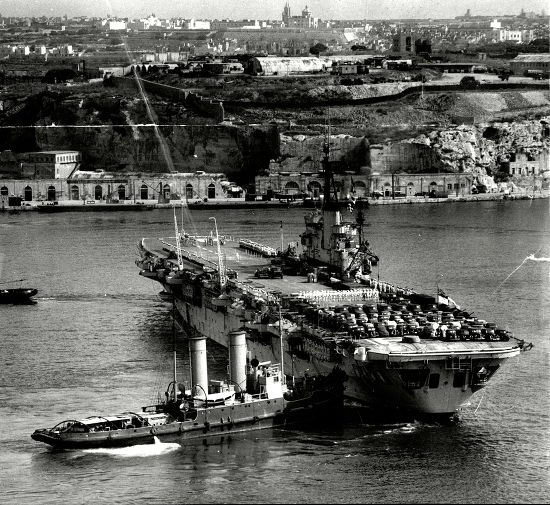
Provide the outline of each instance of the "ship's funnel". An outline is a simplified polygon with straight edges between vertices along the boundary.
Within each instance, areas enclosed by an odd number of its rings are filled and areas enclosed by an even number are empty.
[[[230,350],[230,378],[233,384],[237,385],[239,389],[243,391],[246,390],[246,381],[247,377],[246,374],[247,368],[246,357],[247,353],[246,334],[244,331],[234,331],[229,334]]]
[[[204,394],[208,394],[208,381],[207,360],[206,341],[206,337],[199,336],[199,337],[190,338],[191,357],[192,379],[192,384],[195,386],[200,386],[197,393],[200,397]]]

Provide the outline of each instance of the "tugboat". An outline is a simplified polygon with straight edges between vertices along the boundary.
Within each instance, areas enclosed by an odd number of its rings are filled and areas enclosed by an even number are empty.
[[[228,435],[267,428],[283,427],[298,423],[331,419],[342,408],[342,393],[346,377],[336,371],[330,377],[307,381],[305,377],[288,388],[280,364],[248,360],[245,333],[240,331],[230,333],[230,380],[208,380],[206,356],[206,338],[201,336],[190,339],[193,386],[188,390],[181,384],[177,382],[174,350],[174,379],[169,385],[165,393],[165,399],[153,405],[143,407],[141,412],[125,412],[114,415],[97,415],[78,420],[65,420],[50,428],[36,429],[30,438],[59,449],[111,448],[155,443],[155,438],[161,441],[169,439],[182,443],[194,440],[203,440],[220,435]]]
[[[251,355],[266,356],[271,360],[285,363],[284,373],[290,377],[310,370],[327,377],[335,367],[349,376],[344,397],[367,405],[376,411],[386,409],[438,420],[453,418],[476,391],[484,387],[506,360],[532,347],[491,322],[474,317],[441,291],[434,295],[424,294],[376,279],[371,272],[379,260],[363,234],[364,215],[361,208],[356,222],[345,222],[340,211],[347,203],[339,199],[329,161],[329,141],[324,147],[324,196],[321,210],[312,210],[305,218],[305,230],[301,235],[302,252],[294,244],[278,251],[258,243],[219,235],[215,221],[215,233],[207,237],[193,236],[178,228],[174,210],[175,237],[141,240],[138,245],[140,257],[136,262],[141,275],[162,284],[163,290],[172,294],[184,325],[191,334],[206,334],[220,344],[229,348],[229,332],[244,326]],[[285,336],[277,328],[282,317]],[[285,346],[275,345],[282,338]]]

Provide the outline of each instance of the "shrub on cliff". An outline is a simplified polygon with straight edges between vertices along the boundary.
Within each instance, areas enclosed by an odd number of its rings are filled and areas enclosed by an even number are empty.
[[[74,70],[67,68],[57,68],[48,70],[42,80],[43,83],[53,84],[64,83],[70,80],[74,80],[78,75]]]

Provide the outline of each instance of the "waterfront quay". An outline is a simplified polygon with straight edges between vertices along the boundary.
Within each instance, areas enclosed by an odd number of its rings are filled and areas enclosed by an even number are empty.
[[[89,212],[122,211],[164,209],[183,206],[194,210],[221,209],[253,209],[278,208],[282,209],[305,207],[303,200],[285,201],[276,200],[266,201],[246,201],[244,197],[238,198],[216,198],[205,201],[172,200],[168,202],[161,203],[148,201],[120,201],[116,203],[100,202],[86,202],[69,200],[58,202],[24,202],[19,205],[0,205],[0,211],[16,213],[21,211],[58,212]],[[351,209],[356,206],[385,205],[430,204],[441,204],[457,202],[474,202],[485,201],[538,199],[550,197],[550,190],[545,189],[532,192],[500,193],[486,193],[455,196],[451,195],[445,198],[436,198],[424,196],[365,198],[358,201],[344,200]],[[309,206],[309,208],[321,208],[321,201],[317,201],[317,205]]]

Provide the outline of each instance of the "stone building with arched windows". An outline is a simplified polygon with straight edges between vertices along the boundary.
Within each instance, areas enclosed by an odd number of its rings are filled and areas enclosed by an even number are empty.
[[[70,200],[85,200],[104,201],[114,203],[130,200],[141,203],[168,203],[172,200],[194,201],[198,200],[222,198],[233,196],[227,190],[230,185],[223,173],[208,173],[200,171],[192,173],[165,173],[159,174],[129,173],[125,174],[99,171],[100,172],[87,172],[79,171],[72,174],[71,178],[67,179],[67,193]]]
[[[334,174],[334,186],[340,199],[352,199],[372,197],[397,197],[432,196],[444,197],[449,196],[461,196],[470,195],[476,179],[472,174],[458,173],[426,173],[420,174],[400,173],[388,174],[370,173],[366,170],[361,173],[347,172]],[[272,198],[301,198],[308,197],[316,199],[323,193],[324,185],[324,172],[279,172],[255,177],[256,194]]]
[[[117,203],[128,201],[139,203],[168,203],[173,200],[193,202],[198,200],[228,198],[240,196],[239,187],[227,181],[225,174],[198,171],[193,173],[164,173],[158,174],[146,173],[118,173],[99,171],[75,171],[67,178],[30,179],[18,178],[0,178],[0,207],[8,207],[10,196],[21,200],[23,204],[36,205],[45,202],[65,202],[69,201]]]

